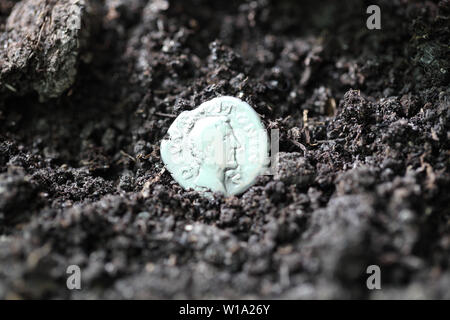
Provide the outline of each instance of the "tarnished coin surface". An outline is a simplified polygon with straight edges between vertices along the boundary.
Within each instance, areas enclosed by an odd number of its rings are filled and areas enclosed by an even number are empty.
[[[202,192],[221,192],[227,196],[242,193],[254,183],[258,175],[263,174],[268,164],[268,153],[269,145],[268,136],[259,116],[250,105],[235,97],[223,96],[205,102],[192,111],[185,111],[180,114],[169,128],[167,137],[162,140],[160,149],[162,160],[174,179],[185,189],[192,189]]]

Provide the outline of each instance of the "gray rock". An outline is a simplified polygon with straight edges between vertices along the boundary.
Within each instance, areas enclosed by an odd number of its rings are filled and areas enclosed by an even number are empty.
[[[25,0],[16,4],[6,22],[5,29],[0,35],[0,94],[10,94],[23,95],[34,91],[38,93],[41,101],[58,97],[74,83],[77,72],[77,64],[80,48],[88,35],[85,19],[86,8],[84,0],[63,0],[59,1],[53,0],[48,1],[42,0]]]

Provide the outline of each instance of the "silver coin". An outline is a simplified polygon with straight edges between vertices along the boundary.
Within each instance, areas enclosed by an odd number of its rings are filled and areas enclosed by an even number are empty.
[[[258,115],[250,105],[235,97],[223,96],[204,102],[194,110],[182,112],[168,129],[168,137],[162,140],[160,150],[162,159],[171,175],[183,188],[196,190],[202,192],[219,192],[228,196],[242,193],[254,184],[258,175],[263,174],[267,167],[269,143],[267,133]]]

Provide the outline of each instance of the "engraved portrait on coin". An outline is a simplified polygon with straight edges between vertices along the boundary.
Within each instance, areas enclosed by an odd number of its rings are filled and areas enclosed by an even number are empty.
[[[172,177],[185,189],[191,188],[201,192],[206,192],[210,191],[223,193],[227,196],[241,193],[248,189],[256,180],[257,176],[263,173],[268,163],[268,138],[267,133],[257,113],[246,103],[237,98],[227,96],[223,96],[205,102],[194,110],[182,112],[168,129],[168,137],[161,141],[161,157]]]

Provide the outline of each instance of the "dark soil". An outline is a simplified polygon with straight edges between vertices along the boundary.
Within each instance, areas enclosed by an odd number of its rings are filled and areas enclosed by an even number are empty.
[[[258,0],[249,2],[199,0],[167,1],[125,0],[80,1],[81,12],[68,12],[69,1],[22,0],[0,0],[0,298],[371,298],[450,298],[450,57],[450,1],[312,1]],[[241,97],[261,115],[267,128],[280,129],[280,176],[262,176],[256,185],[238,197],[209,199],[180,187],[165,170],[159,154],[159,143],[176,115],[220,94]],[[366,29],[366,7],[375,2],[382,8],[382,30]],[[74,263],[82,269],[82,290],[68,290],[66,268]],[[380,265],[382,290],[367,290],[367,265]],[[82,29],[69,32],[66,24],[77,13]]]

